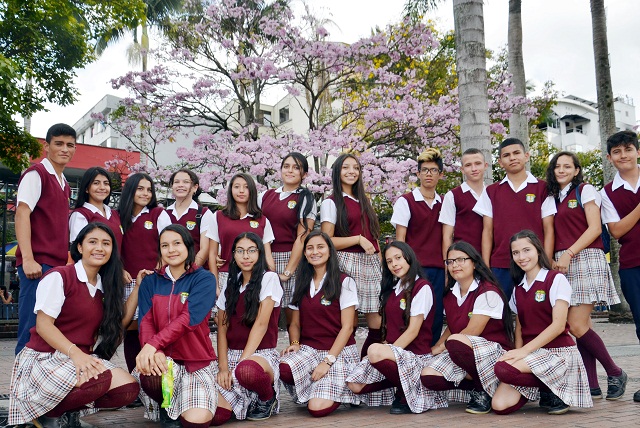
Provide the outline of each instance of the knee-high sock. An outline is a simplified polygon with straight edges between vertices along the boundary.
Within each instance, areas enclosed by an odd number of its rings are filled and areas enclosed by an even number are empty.
[[[308,409],[308,411],[312,417],[323,417],[328,415],[335,411],[340,405],[342,403],[336,402],[334,402],[330,407],[323,409],[318,410],[314,410]]]
[[[494,413],[500,415],[506,415],[515,412],[526,404],[528,400],[525,396],[521,396],[518,402],[514,405],[502,410],[499,410],[493,409]]]
[[[594,330],[590,329],[577,341],[582,342],[582,346],[588,350],[602,365],[605,369],[608,376],[620,376],[622,372],[621,368],[615,364],[601,338]]]
[[[136,357],[141,350],[141,346],[140,346],[138,330],[128,330],[125,332],[123,344],[125,361],[129,372],[132,372],[136,365]]]
[[[232,411],[221,407],[217,407],[212,421],[210,426],[219,426],[231,419],[232,415]]]
[[[380,391],[386,389],[392,388],[394,387],[393,383],[388,380],[389,379],[384,379],[384,380],[370,384],[366,384],[358,394],[363,394]]]
[[[374,343],[381,343],[381,329],[377,329],[369,328],[367,336],[361,350],[361,359],[365,357],[367,353],[369,346]]]
[[[101,397],[95,400],[95,407],[100,408],[119,408],[127,405],[135,401],[140,391],[140,385],[136,382],[129,383],[119,386],[108,391]]]
[[[421,375],[420,377],[422,385],[426,388],[435,391],[443,391],[455,389],[467,390],[471,390],[475,389],[475,385],[472,381],[464,378],[456,388],[454,383],[445,379],[443,376],[429,375]]]
[[[279,364],[280,374],[280,380],[286,384],[290,385],[294,385],[294,380],[291,368],[289,364],[285,363],[281,363]]]
[[[274,392],[273,386],[269,376],[264,370],[260,364],[252,360],[244,360],[238,364],[235,370],[235,375],[240,385],[249,390],[256,392],[261,401],[267,401],[273,398]]]
[[[460,341],[455,340],[451,340],[444,343],[448,351],[452,361],[461,368],[466,371],[471,378],[475,389],[478,391],[483,391],[483,387],[477,370],[473,348]]]
[[[543,391],[549,391],[548,387],[532,373],[524,373],[508,363],[503,361],[500,361],[495,364],[494,370],[496,375],[500,381],[512,385],[530,387],[535,387],[539,388]]]
[[[163,399],[162,390],[162,383],[161,376],[151,375],[152,376],[140,375],[140,383],[141,387],[144,391],[150,398],[158,403],[162,403]]]
[[[383,360],[370,364],[386,377],[395,387],[400,388],[402,387],[401,384],[398,366],[396,362],[388,359],[383,359]]]
[[[599,381],[597,376],[596,359],[589,351],[584,345],[584,340],[580,338],[576,338],[577,348],[581,355],[586,372],[590,388],[599,388]]]
[[[210,425],[212,421],[211,420],[203,423],[199,423],[191,422],[186,419],[182,416],[179,417],[182,427],[187,428],[208,428]]]
[[[63,413],[71,411],[77,411],[85,408],[86,405],[94,401],[105,394],[109,389],[111,382],[112,374],[110,369],[98,375],[98,379],[92,378],[79,387],[74,387],[61,402],[46,414],[46,416],[53,417],[60,417]]]

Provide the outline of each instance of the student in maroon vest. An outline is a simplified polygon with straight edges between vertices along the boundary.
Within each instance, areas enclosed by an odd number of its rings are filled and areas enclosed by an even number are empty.
[[[640,168],[638,164],[639,150],[638,137],[634,131],[620,131],[609,137],[607,141],[607,158],[618,171],[613,181],[609,183],[601,190],[602,202],[602,220],[607,226],[611,235],[618,240],[621,245],[620,252],[620,267],[619,272],[622,292],[630,307],[636,327],[636,335],[640,341],[640,253],[637,248],[640,243],[640,194],[638,190],[640,186]],[[640,390],[634,394],[634,401],[640,402]]]
[[[162,375],[168,371],[167,358],[173,359],[173,391],[168,408],[159,409],[159,419],[163,426],[180,426],[196,428],[207,428],[216,414],[218,394],[215,384],[215,363],[216,357],[209,335],[209,318],[215,299],[215,279],[211,273],[195,264],[195,245],[190,233],[183,225],[171,224],[160,233],[158,251],[161,259],[162,267],[154,272],[147,272],[139,289],[140,337],[141,350],[136,359],[136,368],[139,374],[142,388],[155,403],[144,403],[147,410],[150,404],[157,409],[163,401]]]
[[[166,210],[173,224],[180,224],[186,227],[190,233],[194,241],[196,254],[195,259],[195,264],[203,267],[208,270],[209,244],[209,239],[206,234],[213,219],[213,215],[212,211],[205,207],[200,206],[198,202],[198,197],[202,191],[199,185],[199,178],[194,172],[186,168],[182,168],[172,174],[169,181],[175,200]]]
[[[295,151],[284,156],[281,165],[282,186],[276,189],[270,189],[258,195],[258,205],[266,217],[270,219],[275,239],[271,246],[272,254],[275,265],[275,272],[279,275],[284,291],[282,305],[285,309],[287,325],[291,322],[292,310],[288,308],[291,298],[295,281],[294,274],[303,253],[303,242],[308,233],[313,229],[317,213],[317,206],[313,195],[302,183],[308,172],[308,163],[305,156]]]
[[[396,229],[396,240],[408,243],[416,253],[425,275],[433,287],[435,296],[435,319],[433,325],[433,332],[432,345],[436,343],[441,336],[443,324],[443,313],[442,298],[444,291],[445,274],[443,266],[442,245],[442,224],[438,221],[442,206],[442,200],[436,191],[437,182],[443,178],[443,162],[439,149],[429,148],[417,157],[418,169],[419,187],[399,198],[394,205],[391,222]]]
[[[113,232],[104,223],[91,223],[82,229],[71,247],[71,255],[76,264],[51,269],[39,282],[34,310],[37,314],[36,326],[32,327],[30,340],[15,359],[10,393],[9,425],[26,424],[38,419],[39,426],[80,426],[78,412],[92,402],[94,408],[117,408],[131,403],[138,395],[139,387],[134,378],[122,369],[116,367],[109,361],[122,341],[124,309],[123,302],[123,272]],[[61,416],[68,412],[68,425],[63,424]],[[99,335],[102,339],[98,349],[94,348]]]
[[[122,244],[123,233],[119,215],[117,211],[111,209],[109,205],[111,194],[111,181],[109,173],[103,168],[99,167],[91,167],[84,173],[79,186],[77,198],[74,211],[70,214],[69,221],[70,237],[69,241],[73,242],[80,230],[89,223],[96,222],[101,222],[107,224],[114,233],[119,250]]]
[[[48,129],[43,149],[46,153],[46,158],[28,168],[22,175],[19,180],[15,218],[15,225],[18,248],[16,255],[16,264],[20,281],[18,339],[15,351],[16,355],[29,340],[31,328],[36,324],[36,317],[33,311],[36,297],[36,289],[41,276],[53,267],[66,265],[68,257],[67,253],[69,238],[68,220],[69,208],[70,188],[63,174],[64,168],[72,158],[76,150],[76,131],[67,124],[57,124]]]
[[[570,406],[593,407],[586,373],[580,354],[569,332],[567,316],[571,298],[571,287],[566,278],[559,271],[551,270],[551,265],[540,240],[533,231],[525,230],[514,235],[510,240],[513,280],[517,285],[509,303],[513,312],[517,314],[516,321],[515,349],[509,351],[500,357],[494,368],[495,374],[501,382],[493,396],[492,407],[496,414],[509,414],[519,409],[529,400],[536,400],[540,391],[540,406],[547,408],[548,413],[556,415],[566,413]]]
[[[358,303],[355,281],[339,271],[336,249],[328,235],[316,230],[311,232],[304,241],[304,257],[301,261],[297,272],[295,289],[291,305],[293,315],[289,330],[290,346],[284,350],[280,365],[280,379],[296,402],[307,403],[308,412],[315,417],[327,416],[338,408],[341,403],[358,404],[360,401],[346,385],[346,377],[360,360],[354,336],[354,323]]]
[[[514,334],[508,302],[490,269],[483,261],[479,252],[470,244],[464,241],[459,241],[452,244],[447,253],[445,261],[447,268],[447,286],[445,290],[444,305],[448,325],[440,340],[432,349],[432,354],[437,356],[427,368],[423,369],[421,378],[423,385],[429,389],[445,391],[459,388],[471,391],[471,399],[465,411],[474,414],[485,414],[491,410],[491,398],[498,384],[493,368],[498,359],[508,350],[513,348],[513,338]]]
[[[555,258],[554,267],[566,276],[572,288],[571,304],[568,314],[570,333],[574,335],[588,375],[592,397],[601,399],[602,393],[598,383],[596,367],[596,359],[601,362],[608,375],[607,400],[619,399],[624,393],[627,381],[627,375],[611,358],[602,340],[591,327],[591,313],[596,302],[604,302],[607,306],[620,303],[613,281],[611,272],[603,250],[600,213],[601,197],[592,185],[584,183],[579,158],[572,152],[558,152],[551,160],[547,169],[547,181],[549,192],[556,202],[557,212],[554,217],[555,239]]]
[[[379,302],[378,298],[380,291],[381,269],[378,239],[381,232],[377,216],[365,192],[362,176],[362,167],[357,157],[349,153],[338,156],[332,167],[332,194],[321,203],[321,230],[332,238],[338,254],[340,270],[355,280],[357,288],[360,312],[364,313],[368,328],[368,335],[362,347],[361,356],[366,355],[369,344],[380,342],[380,327]]]
[[[171,223],[169,216],[157,203],[155,188],[152,178],[147,173],[135,173],[127,178],[122,191],[119,206],[119,213],[124,234],[122,245],[122,258],[125,270],[125,299],[130,295],[136,284],[135,278],[141,270],[155,270],[158,264],[158,254],[159,236],[163,229]],[[127,330],[124,341],[124,353],[128,369],[132,371],[135,366],[135,357],[140,351],[140,344],[138,336],[137,312]]]
[[[231,178],[227,191],[227,203],[222,210],[215,212],[207,234],[210,239],[209,254],[209,269],[218,278],[218,294],[227,282],[230,263],[233,258],[232,245],[236,237],[241,233],[252,232],[256,234],[262,239],[265,250],[265,256],[269,270],[275,270],[275,266],[271,252],[271,244],[274,240],[274,236],[270,221],[264,216],[257,202],[257,190],[255,182],[249,174],[238,173]]]
[[[218,390],[222,395],[219,400],[219,411],[214,422],[220,424],[228,420],[233,412],[238,420],[263,420],[269,418],[273,413],[278,411],[279,354],[276,349],[278,334],[278,321],[280,313],[280,304],[283,292],[277,273],[269,271],[265,254],[265,248],[261,238],[253,232],[245,232],[236,237],[231,248],[233,256],[230,266],[228,282],[224,285],[216,305],[218,309],[218,344],[219,371],[217,375]]]
[[[462,173],[465,180],[461,185],[446,193],[443,199],[439,220],[442,225],[442,232],[443,236],[442,245],[443,258],[453,242],[462,241],[469,242],[477,251],[481,252],[483,217],[472,210],[485,189],[484,174],[488,164],[485,159],[483,152],[476,148],[468,148],[463,154],[461,160]]]
[[[553,219],[556,209],[553,198],[548,195],[545,182],[536,178],[525,169],[529,156],[520,140],[513,138],[507,138],[499,146],[498,164],[507,172],[504,179],[487,187],[475,206],[474,211],[483,216],[482,258],[492,269],[507,297],[511,296],[514,285],[509,270],[510,259],[509,244],[510,237],[521,230],[528,229],[534,231],[544,244],[545,251],[548,258],[552,260],[554,243]]]
[[[433,358],[431,352],[432,326],[434,318],[434,292],[428,281],[424,279],[421,267],[416,255],[408,244],[400,241],[394,241],[385,248],[380,302],[382,318],[382,343],[369,346],[367,358],[361,361],[347,378],[349,388],[356,394],[361,394],[362,400],[370,406],[389,404],[391,400],[390,389],[396,387],[395,398],[391,404],[390,414],[420,413],[432,409],[447,407],[446,394],[426,389],[422,384],[420,377],[421,371]]]

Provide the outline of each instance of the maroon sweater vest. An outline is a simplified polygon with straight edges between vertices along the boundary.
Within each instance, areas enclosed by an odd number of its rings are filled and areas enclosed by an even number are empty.
[[[37,263],[53,266],[62,266],[66,264],[68,257],[69,225],[68,221],[69,215],[69,209],[70,189],[69,184],[65,182],[64,191],[61,187],[56,177],[48,172],[42,163],[37,163],[28,168],[20,179],[20,183],[27,172],[35,170],[39,174],[42,185],[41,196],[30,215],[31,235],[31,246],[34,259]],[[20,247],[19,245],[16,254],[16,265],[21,266],[23,261]]]
[[[384,308],[386,320],[386,341],[392,344],[403,334],[407,326],[404,321],[404,308],[407,303],[405,300],[403,291],[396,297],[395,290],[392,290]],[[422,323],[417,337],[404,349],[412,352],[417,355],[425,355],[431,353],[432,329],[435,313],[435,303]],[[416,281],[412,294],[412,300],[423,287],[428,287],[435,302],[433,290],[430,284],[424,279],[421,278]]]
[[[243,350],[247,343],[252,327],[247,326],[242,323],[242,318],[245,312],[245,302],[246,290],[240,294],[237,303],[235,313],[229,320],[229,324],[227,330],[227,343],[229,349],[239,350]],[[267,329],[264,336],[257,349],[270,349],[277,347],[278,331],[278,323],[281,307],[274,307],[270,317]]]
[[[618,240],[621,245],[620,252],[620,269],[626,269],[640,266],[640,251],[633,246],[640,244],[640,222],[637,222],[629,231]],[[618,214],[621,219],[627,216],[640,202],[640,192],[636,193],[625,189],[623,185],[614,190],[612,188],[612,183],[608,183],[604,188],[607,195],[613,204]]]
[[[141,269],[155,270],[158,263],[159,245],[159,234],[157,228],[157,220],[164,209],[160,207],[156,207],[146,213],[142,214],[137,219],[124,234],[122,245],[122,258],[125,269],[134,279]]]
[[[346,236],[354,236],[361,235],[368,239],[374,246],[376,253],[380,251],[377,239],[373,237],[368,219],[361,210],[360,203],[347,196],[343,198],[347,214],[347,220],[350,234]],[[359,244],[339,250],[344,252],[361,253],[366,252]],[[337,233],[333,234],[337,237],[343,237]],[[364,222],[364,231],[362,225],[361,218]],[[332,194],[329,199],[335,200]]]
[[[432,267],[443,268],[442,249],[442,224],[438,220],[442,205],[441,203],[435,203],[431,209],[424,201],[416,201],[412,193],[408,193],[401,196],[407,201],[411,215],[407,228],[405,241],[415,252],[422,267]]]
[[[471,191],[463,192],[461,187],[459,186],[451,190],[454,197],[456,212],[453,242],[461,241],[465,241],[472,245],[477,250],[481,253],[481,247],[483,224],[483,217],[472,210],[477,202]]]
[[[177,219],[174,214],[175,210],[166,210],[169,216],[172,224],[179,224],[183,226],[188,230],[194,241],[194,247],[196,255],[200,250],[200,237],[201,233],[200,228],[197,227],[197,210],[193,209],[188,209],[181,217],[180,219]],[[208,208],[203,207],[201,213],[202,217],[208,210]],[[204,267],[208,270],[208,264],[206,262]]]
[[[299,305],[300,327],[300,343],[311,347],[318,350],[330,350],[338,335],[342,327],[341,320],[341,312],[339,298],[330,301],[325,299],[323,290],[324,286],[314,297],[310,297],[309,292],[305,293]],[[345,347],[356,343],[353,331]],[[340,281],[341,285],[348,276],[344,274],[340,274]]]
[[[556,199],[557,212],[554,217],[555,242],[554,251],[559,251],[568,249],[572,244],[576,242],[588,227],[588,224],[585,212],[578,202],[576,195],[576,188],[572,188],[562,202]],[[601,237],[600,235],[586,248],[595,248],[604,249]]]
[[[116,239],[116,243],[119,249],[122,249],[122,244],[123,236],[120,218],[118,213],[115,209],[111,211],[111,218],[109,219],[103,216],[99,213],[94,212],[89,209],[84,207],[75,208],[74,212],[78,212],[86,218],[89,223],[99,222],[108,225],[114,233]]]
[[[532,285],[529,291],[525,291],[524,287],[520,286],[515,287],[516,304],[521,327],[521,332],[524,346],[534,339],[552,323],[553,319],[552,314],[553,308],[549,302],[549,294],[554,278],[561,272],[555,271],[548,271],[545,281],[535,281]],[[569,334],[569,326],[566,322],[564,331],[550,342],[543,347],[546,348],[555,348],[573,346],[576,344]]]
[[[264,231],[266,224],[266,217],[263,215],[258,218],[252,217],[246,217],[242,219],[234,220],[224,215],[222,211],[218,211],[214,214],[217,216],[218,234],[220,241],[220,257],[225,260],[224,264],[219,268],[219,272],[228,272],[230,263],[233,257],[232,251],[234,239],[243,232],[252,232],[256,234],[262,239],[264,235]]]
[[[469,292],[465,300],[460,307],[458,306],[456,297],[450,291],[443,297],[443,304],[446,314],[447,324],[451,334],[458,334],[467,327],[472,314],[475,303],[478,298],[484,298],[483,295],[489,291],[493,291],[500,294],[498,287],[492,284],[482,281],[478,288],[473,291]],[[490,341],[498,343],[505,349],[509,350],[513,347],[506,334],[503,320],[501,320],[491,318],[486,325],[480,337]]]
[[[99,327],[103,317],[103,292],[98,289],[92,298],[86,284],[78,280],[74,264],[51,269],[45,276],[53,272],[59,272],[63,279],[65,299],[60,313],[53,323],[65,337],[85,353],[90,353],[96,341]],[[35,326],[30,329],[31,336],[29,342],[25,345],[29,348],[39,352],[55,352],[54,348],[49,345],[38,333]]]
[[[273,189],[268,189],[263,196],[261,208],[264,216],[268,218],[271,224],[275,238],[274,242],[270,245],[273,252],[287,252],[291,251],[296,238],[297,228],[299,221],[297,210],[297,204],[300,203],[298,193],[293,193],[283,200],[279,198],[280,194]]]
[[[510,268],[510,240],[513,235],[525,229],[531,230],[544,242],[541,212],[542,204],[548,195],[545,182],[539,179],[537,183],[528,183],[526,187],[518,193],[514,192],[508,183],[495,183],[487,187],[486,191],[492,203],[493,213],[493,239],[494,243],[491,256],[491,267],[500,268]]]

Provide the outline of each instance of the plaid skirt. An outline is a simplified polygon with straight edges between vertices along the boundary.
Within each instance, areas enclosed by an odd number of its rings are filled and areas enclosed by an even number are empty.
[[[66,355],[58,351],[53,353],[41,352],[26,347],[15,357],[10,388],[9,425],[14,425],[27,423],[45,414],[57,406],[73,388],[77,382],[76,369],[71,359]],[[107,360],[101,360],[108,371],[117,367]],[[93,402],[86,406],[92,408]]]
[[[429,390],[422,385],[420,378],[422,369],[430,363],[433,358],[432,354],[422,355],[417,355],[411,352],[389,344],[394,354],[399,371],[399,375],[405,396],[410,408],[413,413],[421,413],[427,410],[448,407],[447,394],[442,392]],[[347,378],[347,382],[370,384],[383,380],[384,376],[369,363],[369,359],[366,357],[355,366],[355,368]],[[370,406],[390,405],[394,397],[393,389],[387,389],[382,391],[359,395],[361,401]]]
[[[335,362],[323,378],[315,382],[311,381],[311,375],[318,364],[322,362],[329,352],[325,350],[318,350],[302,344],[300,350],[294,353],[289,353],[281,357],[280,362],[290,365],[295,385],[282,384],[297,404],[303,404],[314,398],[319,398],[341,403],[359,404],[360,400],[347,386],[345,380],[359,361],[359,353],[356,345],[346,346],[338,356]]]
[[[232,374],[232,390],[226,390],[216,383],[216,387],[218,391],[227,401],[230,404],[235,415],[238,420],[244,420],[251,404],[258,401],[258,394],[240,386],[235,376],[235,369],[239,362],[243,350],[228,349],[228,362],[229,370]],[[265,349],[258,350],[252,355],[261,357],[266,360],[272,369],[274,374],[274,387],[277,402],[276,409],[277,414],[279,411],[279,389],[278,387],[280,374],[279,371],[279,355],[275,348]],[[216,361],[214,377],[219,369]]]
[[[281,302],[281,308],[287,308],[291,301],[292,296],[295,283],[295,270],[294,270],[291,277],[286,281],[281,281],[283,292],[283,296]],[[285,270],[291,255],[291,251],[287,252],[271,252],[275,263],[276,273],[283,274]]]
[[[126,284],[125,285],[124,301],[126,302],[126,301],[132,292],[135,287],[136,283],[136,279],[134,278],[130,283]],[[138,310],[139,310],[137,305],[135,311],[133,318],[131,319],[133,320],[137,320],[139,315]]]
[[[587,248],[579,252],[576,257],[572,258],[566,276],[572,288],[571,306],[603,302],[609,306],[620,303],[620,299],[616,292],[611,272],[604,253],[601,249]],[[555,252],[556,261],[565,251]]]
[[[359,311],[362,313],[377,313],[379,309],[379,299],[382,274],[380,260],[378,254],[355,253],[351,252],[339,251],[337,252],[340,270],[354,279],[356,283],[357,293],[359,304]]]
[[[220,272],[219,270],[218,275],[218,282],[217,286],[219,291],[221,291],[222,290],[224,286],[226,286],[228,280],[229,274],[228,272]]]

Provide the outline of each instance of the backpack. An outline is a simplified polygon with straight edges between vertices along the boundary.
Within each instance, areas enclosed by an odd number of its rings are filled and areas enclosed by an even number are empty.
[[[610,252],[610,244],[611,238],[606,225],[601,223],[602,232],[601,233],[601,238],[603,243],[604,249],[604,253],[606,254]],[[585,185],[582,183],[576,188],[576,198],[580,206],[584,209],[581,199],[581,188]]]

